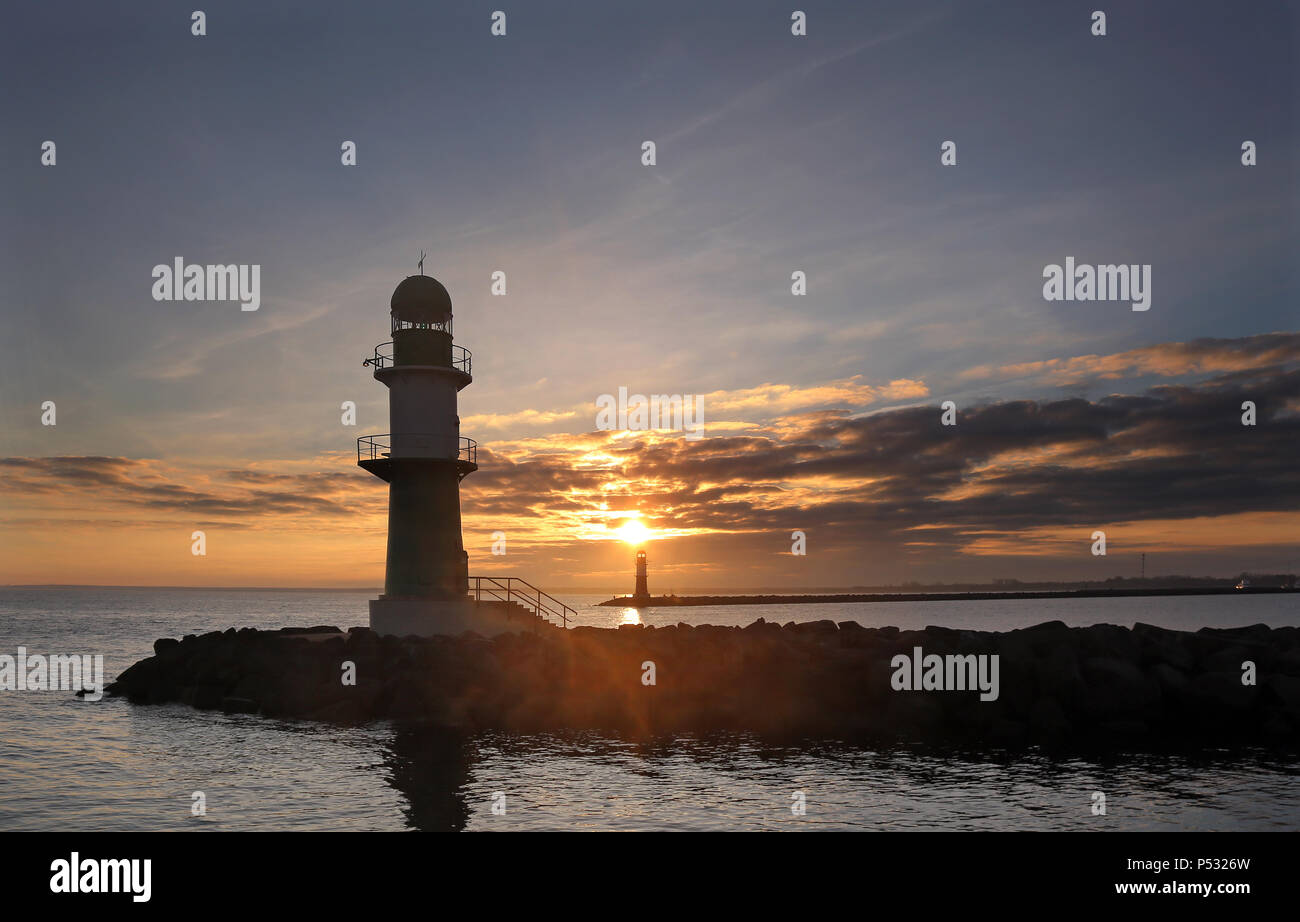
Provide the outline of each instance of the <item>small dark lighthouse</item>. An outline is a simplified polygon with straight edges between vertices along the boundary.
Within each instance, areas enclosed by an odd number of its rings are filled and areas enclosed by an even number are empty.
[[[640,600],[649,600],[649,595],[647,581],[647,558],[645,550],[639,550],[636,554],[635,587],[633,598]]]

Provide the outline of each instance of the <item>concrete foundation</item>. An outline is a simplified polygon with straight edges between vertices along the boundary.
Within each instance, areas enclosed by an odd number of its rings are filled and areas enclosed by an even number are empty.
[[[394,599],[381,598],[369,601],[370,629],[381,635],[428,637],[438,635],[459,636],[467,631],[486,637],[513,632],[541,632],[551,626],[518,604],[472,600]]]

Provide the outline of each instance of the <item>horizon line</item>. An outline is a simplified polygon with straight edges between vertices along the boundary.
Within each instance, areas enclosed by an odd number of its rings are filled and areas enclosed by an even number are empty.
[[[1288,576],[1292,573],[1254,573],[1242,571],[1229,576],[1177,574],[1162,574],[1143,577],[1118,575],[1089,579],[1043,579],[995,578],[985,581],[933,582],[909,581],[902,583],[878,584],[778,586],[721,586],[682,587],[688,593],[727,592],[761,594],[776,592],[807,593],[811,591],[838,592],[853,590],[897,589],[909,590],[918,588],[1017,585],[1029,586],[1059,584],[1102,583],[1114,580],[1146,581],[1176,579],[1213,580],[1228,580],[1244,576],[1269,575]],[[349,587],[236,585],[232,586],[151,584],[93,584],[31,583],[27,584],[0,584],[0,589],[74,589],[216,591],[313,592],[375,592],[382,595],[382,586],[353,586]],[[592,593],[614,592],[616,598],[623,587],[575,586],[556,586],[551,592]],[[664,595],[679,595],[674,591]]]

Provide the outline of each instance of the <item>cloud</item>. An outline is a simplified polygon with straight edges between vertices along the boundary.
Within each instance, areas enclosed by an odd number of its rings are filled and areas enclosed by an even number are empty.
[[[298,309],[296,313],[279,313],[259,314],[260,322],[249,322],[228,331],[196,338],[192,336],[167,338],[156,348],[130,366],[130,371],[140,379],[168,381],[193,377],[203,372],[210,357],[221,350],[250,340],[296,329],[314,323],[336,309],[331,305],[322,306],[282,299],[285,306]]]
[[[107,518],[125,508],[138,510],[142,515],[174,514],[191,518],[202,516],[242,520],[282,519],[289,517],[338,518],[355,514],[377,498],[365,492],[370,476],[355,470],[277,475],[255,471],[206,472],[166,466],[156,460],[97,456],[57,456],[40,458],[0,457],[0,495],[7,496],[9,509],[39,509],[51,516],[70,510],[97,509]]]
[[[865,51],[909,37],[930,26],[941,18],[941,12],[934,12],[919,18],[897,29],[879,33],[868,39],[857,42],[784,70],[749,88],[715,109],[697,115],[665,137],[664,142],[677,143],[702,129],[736,113],[757,107],[779,91],[796,85],[818,71],[853,57]]]
[[[874,388],[853,379],[822,388],[761,387],[726,393],[737,407],[796,410],[745,430],[690,441],[675,432],[566,433],[481,444],[478,471],[461,485],[467,547],[498,528],[510,534],[512,562],[582,576],[584,564],[606,553],[597,546],[633,511],[680,549],[682,572],[738,572],[750,566],[761,580],[774,544],[796,527],[816,536],[819,567],[837,561],[840,583],[851,583],[865,562],[918,554],[935,566],[962,559],[1038,555],[1058,560],[1083,554],[1091,530],[1099,528],[1165,549],[1291,548],[1300,523],[1300,472],[1293,460],[1300,433],[1300,368],[1248,365],[1289,356],[1281,339],[1252,337],[1255,353],[1230,342],[1203,343],[1196,349],[1134,350],[1153,357],[1147,367],[1232,368],[1195,383],[1164,383],[1136,393],[1087,398],[995,401],[960,409],[956,426],[942,426],[938,405],[908,406],[857,416],[844,409],[800,411],[807,404],[919,393],[916,381]],[[353,467],[349,458],[330,455],[311,461],[268,463],[244,469],[195,470],[148,459],[93,456],[0,459],[0,487],[7,528],[47,515],[81,522],[139,520],[223,521],[254,529],[310,531],[316,541],[378,527],[386,508],[384,486]],[[1257,426],[1241,425],[1241,404],[1249,399],[1258,407]],[[285,549],[286,558],[311,552],[306,543]]]
[[[706,426],[744,427],[755,419],[769,420],[774,417],[798,411],[833,407],[859,409],[884,401],[911,400],[928,396],[930,390],[924,382],[910,379],[897,379],[882,385],[864,384],[861,374],[848,378],[816,385],[802,386],[769,382],[746,388],[713,390],[702,395]],[[565,421],[594,426],[596,407],[594,395],[592,402],[554,410],[527,409],[505,414],[479,414],[462,417],[462,431],[501,430],[524,427],[539,427]],[[719,412],[736,414],[740,419],[725,421],[716,418]],[[629,400],[635,391],[630,387]]]
[[[562,421],[576,419],[582,411],[578,407],[568,409],[551,411],[526,409],[510,413],[496,413],[474,414],[463,417],[461,421],[462,428],[468,431],[501,430],[524,426],[543,426]],[[589,415],[594,415],[594,408]]]
[[[1300,444],[1300,418],[1289,408],[1300,395],[1300,371],[1264,370],[1226,374],[1195,386],[1159,386],[1139,395],[995,402],[961,411],[956,427],[942,427],[938,407],[910,407],[857,418],[827,414],[791,418],[768,433],[706,438],[694,443],[662,432],[594,442],[590,436],[563,436],[545,440],[546,451],[488,465],[466,485],[467,513],[530,514],[549,518],[560,535],[602,522],[610,510],[640,509],[650,525],[689,534],[739,534],[781,531],[797,518],[844,548],[916,540],[919,528],[930,545],[956,551],[991,534],[1029,538],[1037,528],[1089,529],[1116,522],[1193,519],[1300,508],[1300,473],[1293,464],[1294,444]],[[1240,424],[1242,401],[1253,400],[1259,408],[1258,426]]]
[[[1173,377],[1235,371],[1300,362],[1300,333],[1277,332],[1235,339],[1202,338],[1186,342],[1164,343],[1108,355],[1095,354],[1007,365],[984,365],[962,372],[961,379],[1000,379],[1029,378],[1043,384],[1069,386],[1096,381],[1145,376]]]
[[[883,386],[875,386],[862,383],[860,374],[848,379],[819,386],[803,387],[766,383],[757,387],[735,390],[719,390],[704,395],[706,411],[757,411],[782,414],[815,407],[842,406],[861,408],[883,400],[908,400],[928,396],[930,390],[923,382],[906,379],[894,380]]]

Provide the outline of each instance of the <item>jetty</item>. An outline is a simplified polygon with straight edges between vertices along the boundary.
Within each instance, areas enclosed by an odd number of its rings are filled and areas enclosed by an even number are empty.
[[[1295,592],[1294,588],[1276,587],[1179,587],[1173,588],[994,591],[815,594],[790,594],[699,596],[617,596],[599,603],[600,606],[641,608],[675,606],[763,605],[951,601],[1140,597],[1213,595],[1241,595]]]
[[[1250,746],[1294,750],[1300,735],[1300,627],[1254,626],[1182,632],[1147,625],[1070,627],[1057,620],[1010,632],[864,627],[853,621],[769,622],[759,619],[745,627],[690,625],[557,628],[549,625],[487,637],[474,634],[395,637],[364,628],[231,629],[156,641],[154,654],[126,669],[106,691],[144,706],[176,702],[207,710],[351,724],[390,719],[469,731],[541,732],[593,729],[633,737],[735,730],[773,736],[951,744],[980,748],[1081,747],[1131,751],[1160,747]],[[899,684],[900,662],[921,662],[928,656],[996,662],[998,691],[993,701],[972,688],[932,690],[929,681]]]

